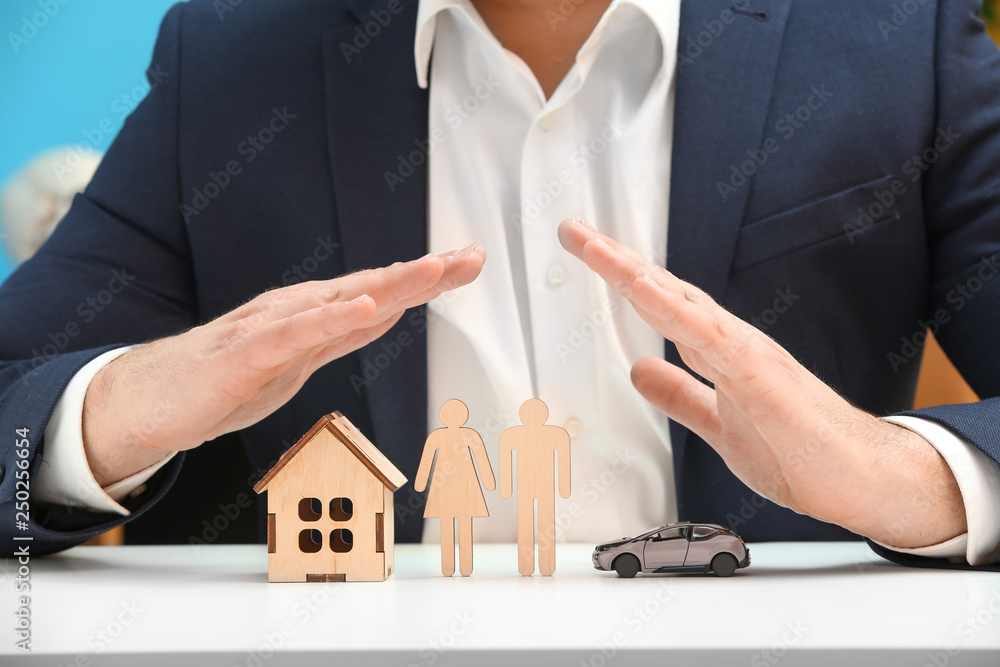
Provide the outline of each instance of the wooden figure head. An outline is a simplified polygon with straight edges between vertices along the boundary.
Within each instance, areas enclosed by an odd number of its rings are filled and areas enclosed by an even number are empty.
[[[439,412],[439,416],[442,423],[445,427],[457,428],[462,426],[467,422],[469,415],[468,407],[461,401],[456,399],[452,399],[445,402],[442,406]]]
[[[543,425],[548,417],[548,410],[546,405],[543,401],[533,398],[524,402],[519,411],[519,416],[523,424],[530,426],[539,426]]]

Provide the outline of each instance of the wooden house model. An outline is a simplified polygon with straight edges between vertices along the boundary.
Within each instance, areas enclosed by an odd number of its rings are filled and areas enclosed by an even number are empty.
[[[342,413],[336,412],[322,418],[293,446],[288,450],[254,488],[258,494],[267,489],[268,580],[272,582],[339,581],[384,581],[393,570],[394,521],[392,493],[408,480]]]

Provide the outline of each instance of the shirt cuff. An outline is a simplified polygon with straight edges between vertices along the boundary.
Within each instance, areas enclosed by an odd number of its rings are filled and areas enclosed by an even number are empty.
[[[902,548],[877,542],[881,545],[896,552],[935,558],[965,559],[970,565],[981,566],[1000,561],[1000,466],[982,451],[938,422],[912,416],[892,416],[883,419],[904,427],[920,435],[936,449],[949,466],[957,481],[965,504],[968,532],[941,543],[919,548]]]
[[[84,401],[88,387],[99,371],[132,347],[124,347],[106,352],[87,363],[73,376],[56,405],[45,432],[41,466],[35,480],[32,497],[37,502],[50,504],[85,508],[90,510],[127,516],[131,513],[117,502],[138,489],[177,453],[172,451],[155,464],[129,477],[102,488],[95,479],[86,456],[83,440],[82,423]]]

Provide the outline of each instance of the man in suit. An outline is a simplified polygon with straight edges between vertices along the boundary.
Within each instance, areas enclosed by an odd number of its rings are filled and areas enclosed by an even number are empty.
[[[887,557],[913,564],[988,566],[997,545],[998,361],[1000,281],[993,280],[1000,241],[1000,57],[984,35],[971,0],[912,3],[730,2],[420,2],[309,2],[276,5],[194,2],[173,8],[164,23],[153,61],[166,75],[127,123],[90,187],[43,250],[9,279],[0,293],[3,332],[0,424],[26,435],[4,453],[3,508],[14,513],[16,463],[60,492],[36,497],[29,531],[37,553],[68,547],[142,512],[166,494],[184,457],[176,453],[238,428],[257,469],[278,457],[281,442],[336,405],[412,476],[426,432],[428,406],[441,392],[434,375],[449,337],[441,318],[461,329],[474,300],[464,299],[437,321],[418,306],[453,288],[508,284],[484,271],[482,245],[455,252],[435,247],[441,239],[467,238],[477,199],[514,197],[504,179],[483,180],[504,159],[517,114],[529,103],[541,110],[523,129],[526,174],[544,162],[546,141],[568,146],[574,124],[592,124],[577,158],[579,171],[538,173],[548,192],[520,209],[517,226],[470,227],[501,251],[513,297],[494,307],[521,322],[527,372],[509,387],[558,387],[534,331],[546,327],[531,284],[535,244],[513,251],[517,238],[553,238],[558,187],[573,189],[598,228],[643,250],[636,252],[574,219],[558,228],[562,245],[608,282],[652,328],[619,322],[624,342],[603,326],[593,336],[610,350],[646,351],[668,339],[664,358],[628,358],[637,389],[670,418],[666,460],[650,445],[643,466],[668,466],[677,481],[649,479],[645,498],[665,498],[689,518],[731,517],[748,539],[844,539],[863,534]],[[901,415],[912,401],[921,336],[930,327],[983,401]],[[52,480],[73,456],[93,473],[107,500],[88,489],[60,504],[73,480]],[[471,77],[471,98],[451,89],[470,63],[490,63],[521,78]],[[494,140],[474,111],[492,95],[508,104]],[[476,135],[476,142],[449,142],[434,124],[442,119]],[[547,280],[559,286],[584,266],[553,264]],[[400,513],[399,539],[420,539],[421,523]],[[643,418],[653,419],[619,390],[610,398]],[[565,121],[546,115],[555,102],[573,111]],[[350,273],[423,256],[431,248],[439,254],[384,269]],[[610,99],[607,124],[591,110]],[[644,183],[606,183],[627,172]],[[416,43],[418,76],[409,68]],[[630,124],[611,118],[625,108]],[[104,513],[71,511],[76,503]]]

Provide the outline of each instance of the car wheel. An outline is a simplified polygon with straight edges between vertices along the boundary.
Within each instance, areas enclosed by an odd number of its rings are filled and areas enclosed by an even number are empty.
[[[713,558],[711,564],[711,569],[717,576],[724,577],[732,576],[737,568],[737,560],[732,554],[726,553],[720,553]]]
[[[639,561],[636,556],[629,554],[623,554],[614,560],[613,567],[619,576],[623,578],[630,578],[634,577],[641,567]]]

